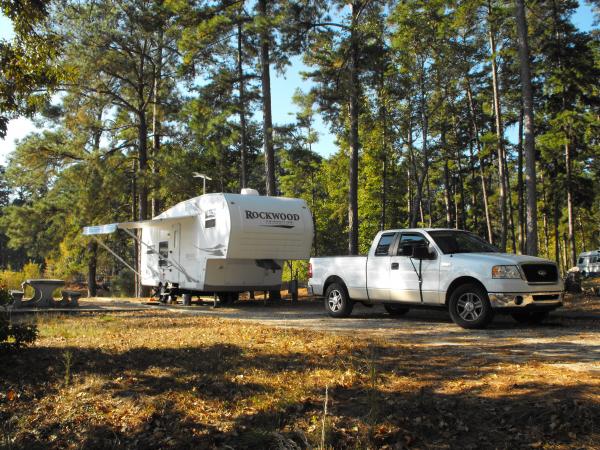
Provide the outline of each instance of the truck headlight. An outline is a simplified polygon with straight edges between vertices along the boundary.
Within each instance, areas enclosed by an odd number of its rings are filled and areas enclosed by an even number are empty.
[[[498,265],[492,267],[492,278],[511,279],[522,279],[520,271],[518,267],[514,265]]]

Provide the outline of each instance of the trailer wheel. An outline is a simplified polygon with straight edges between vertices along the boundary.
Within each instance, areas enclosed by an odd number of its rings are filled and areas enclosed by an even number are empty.
[[[332,283],[327,289],[324,304],[326,310],[330,316],[338,318],[347,317],[351,314],[354,304],[352,300],[350,299],[345,286],[338,283]]]
[[[224,306],[226,305],[230,305],[232,304],[239,299],[239,293],[235,292],[222,292],[217,294],[219,298],[219,303]]]
[[[450,298],[449,303],[449,310],[451,318],[455,323],[463,328],[470,329],[484,329],[493,320],[494,312],[489,301],[488,296],[484,289],[478,285],[469,283],[470,284],[464,284],[455,289]]]
[[[403,306],[398,304],[390,303],[386,303],[385,302],[384,307],[388,314],[392,316],[400,316],[406,314],[409,310],[409,308]]]

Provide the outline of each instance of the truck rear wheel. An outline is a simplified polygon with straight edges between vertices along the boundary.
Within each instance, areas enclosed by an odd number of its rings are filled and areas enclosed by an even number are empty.
[[[398,304],[390,303],[385,303],[384,306],[385,309],[388,313],[389,314],[393,316],[400,316],[406,314],[409,310],[409,308],[403,306]]]
[[[327,287],[324,304],[325,308],[329,315],[336,318],[347,317],[351,314],[353,307],[353,303],[348,294],[344,286],[338,283],[334,283]]]
[[[464,284],[455,289],[450,298],[449,303],[449,312],[452,319],[456,324],[466,329],[483,329],[491,322],[494,316],[494,312],[489,301],[487,293],[479,286],[475,284]]]

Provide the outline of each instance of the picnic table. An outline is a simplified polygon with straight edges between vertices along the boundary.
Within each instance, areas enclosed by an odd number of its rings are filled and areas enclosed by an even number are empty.
[[[51,279],[27,279],[21,284],[23,292],[26,285],[31,286],[34,290],[33,298],[22,301],[24,305],[30,305],[36,307],[51,307],[54,303],[52,293],[66,284],[63,280]]]

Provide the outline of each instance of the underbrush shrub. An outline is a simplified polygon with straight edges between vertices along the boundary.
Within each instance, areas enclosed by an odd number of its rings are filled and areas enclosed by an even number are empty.
[[[6,289],[21,289],[21,283],[27,279],[35,279],[42,278],[42,271],[40,265],[35,263],[29,262],[22,267],[21,271],[7,270],[0,271],[0,280]]]
[[[38,334],[37,324],[34,322],[23,322],[15,323],[12,318],[8,309],[13,300],[11,295],[5,284],[0,280],[0,348],[5,349],[17,349],[35,342]]]
[[[111,281],[111,296],[116,296],[129,297],[134,295],[134,282],[135,284],[134,274],[129,270],[123,268]]]

